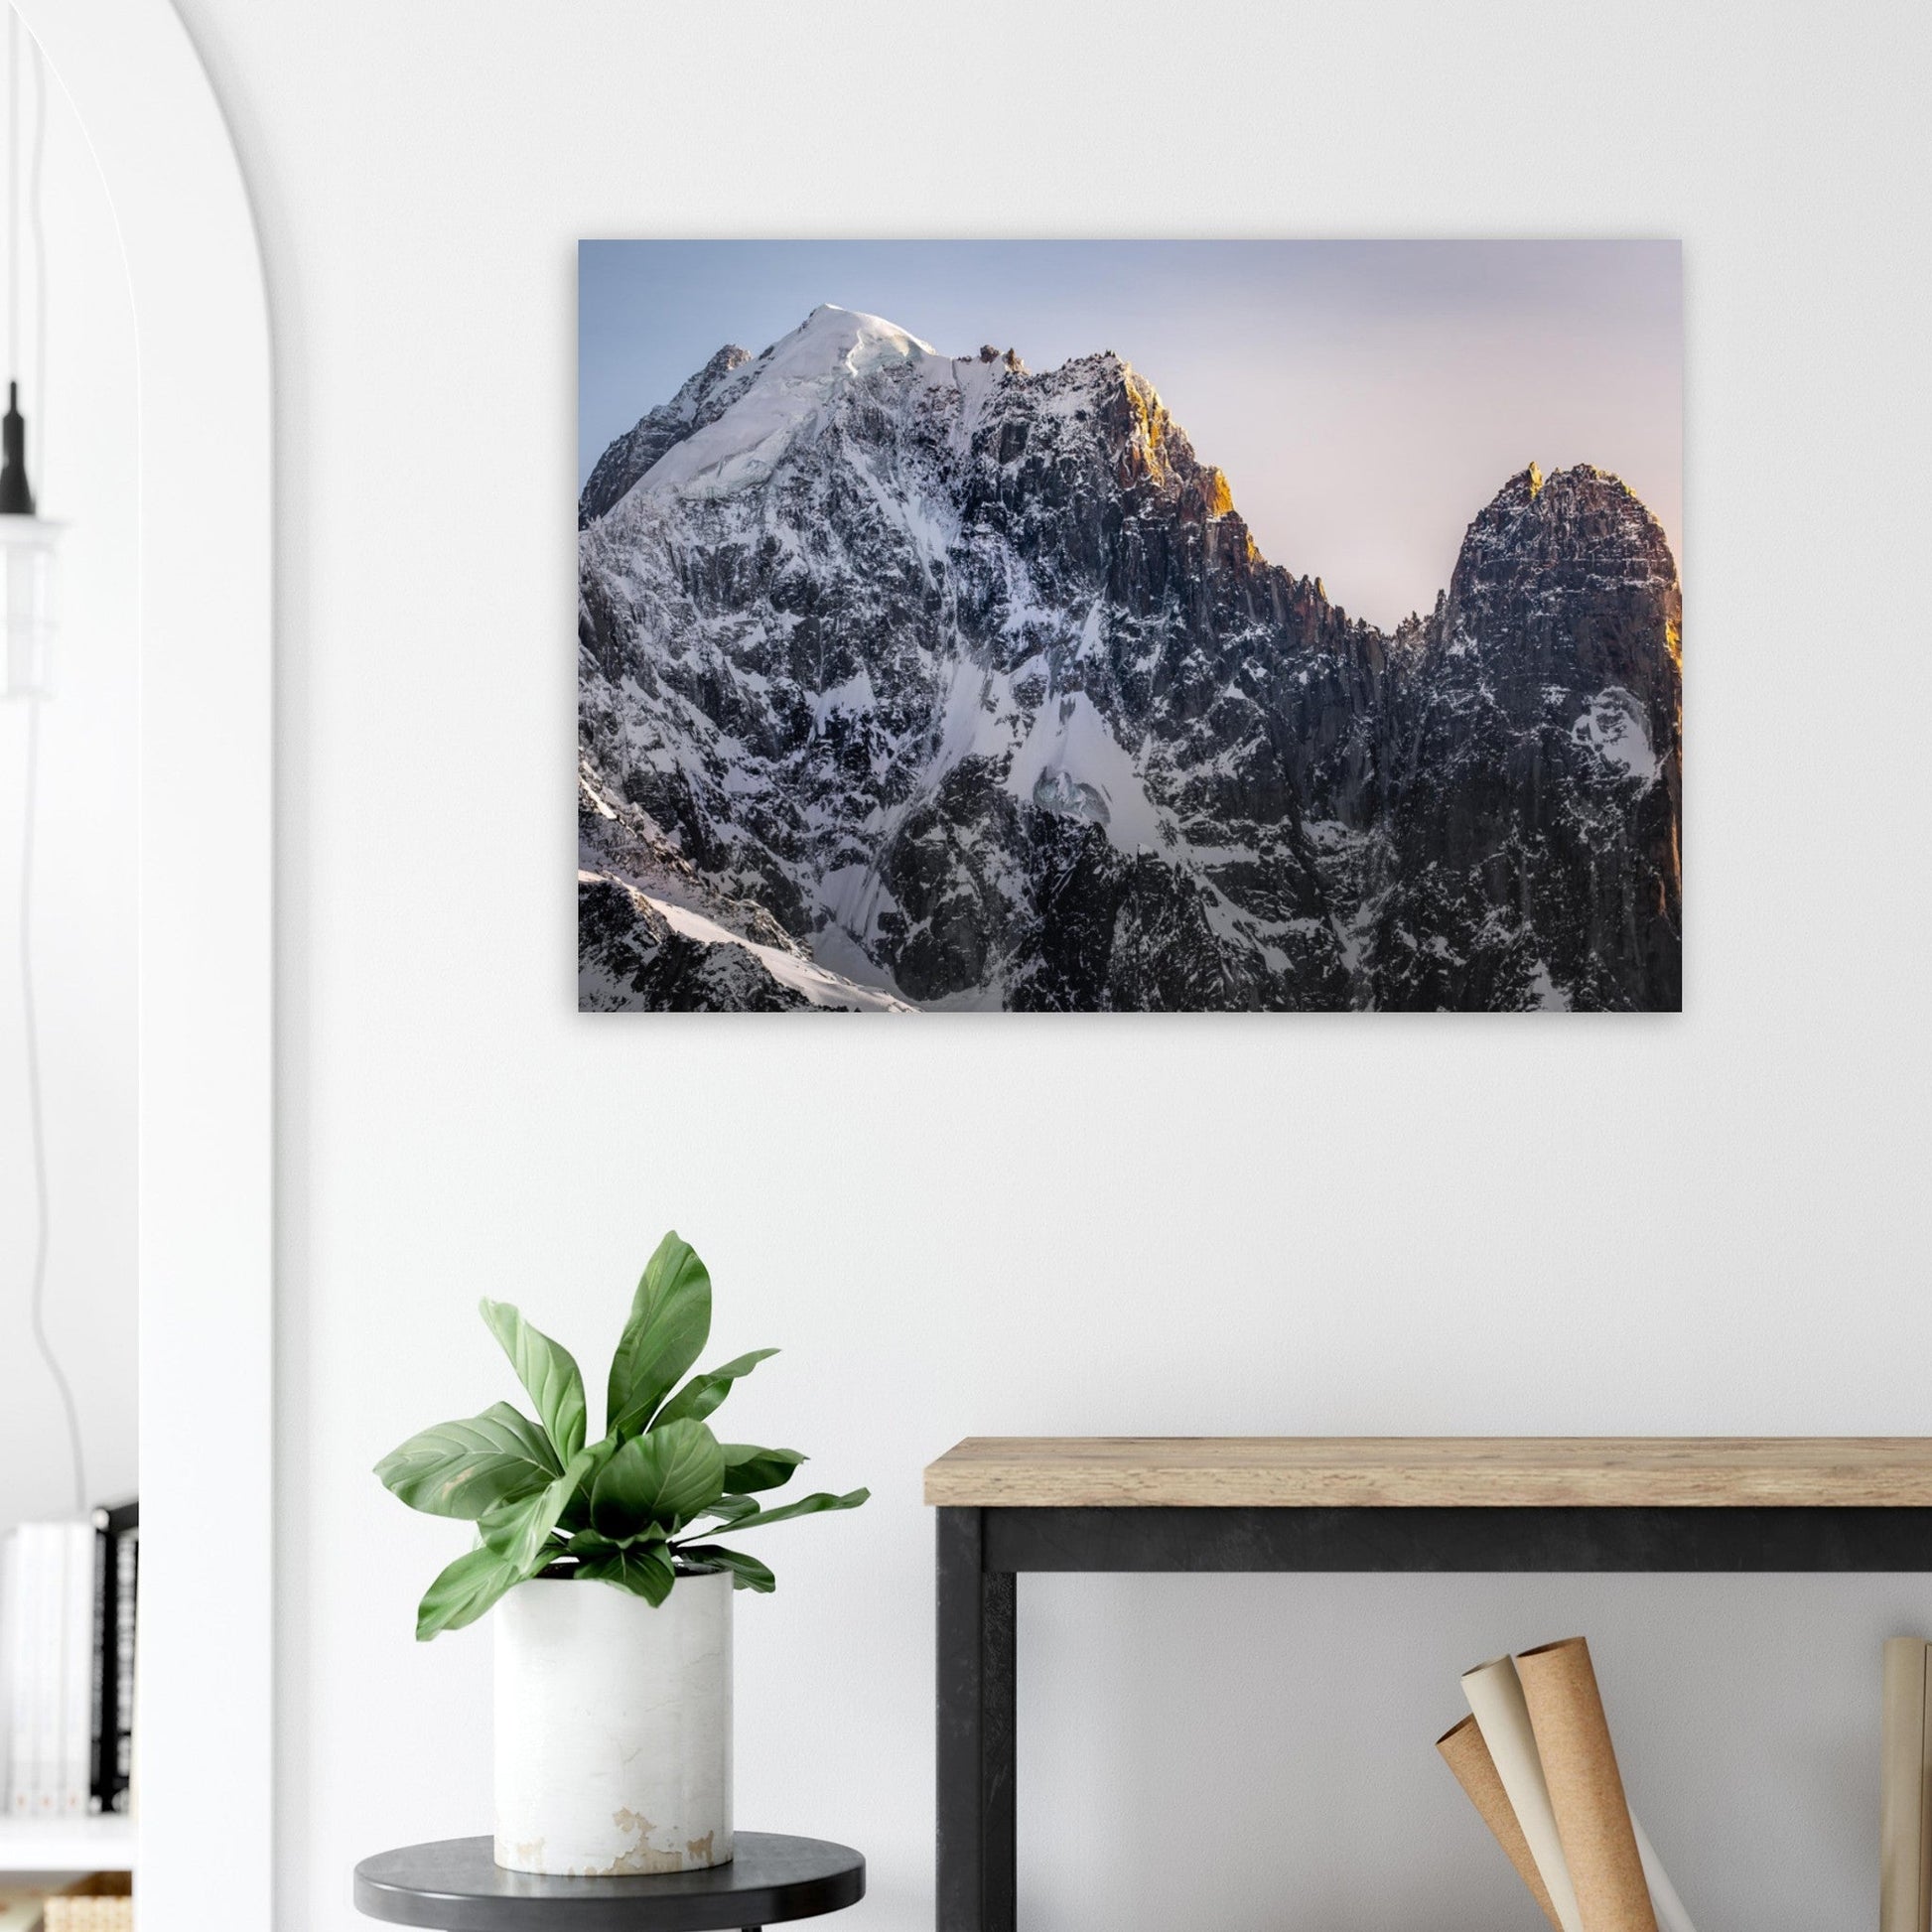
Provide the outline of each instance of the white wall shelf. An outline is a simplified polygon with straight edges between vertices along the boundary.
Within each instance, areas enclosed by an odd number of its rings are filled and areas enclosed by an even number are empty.
[[[126,1816],[109,1815],[51,1822],[0,1817],[0,1872],[89,1872],[98,1870],[131,1871],[135,1868],[137,1833],[134,1821]]]

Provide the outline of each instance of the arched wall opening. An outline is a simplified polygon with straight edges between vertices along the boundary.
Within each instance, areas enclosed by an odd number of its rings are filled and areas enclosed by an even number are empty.
[[[112,205],[132,297],[137,365],[135,510],[138,689],[136,822],[114,865],[136,967],[134,1139],[138,1319],[138,1474],[142,1512],[137,1895],[148,1932],[255,1932],[272,1922],[272,950],[270,347],[259,256],[244,184],[221,114],[193,46],[168,0],[19,0],[18,13],[73,105]]]

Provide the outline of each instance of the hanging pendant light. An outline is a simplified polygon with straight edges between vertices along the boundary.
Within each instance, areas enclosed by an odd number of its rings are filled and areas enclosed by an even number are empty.
[[[0,421],[0,624],[4,625],[0,691],[6,698],[36,700],[51,696],[55,623],[55,546],[60,526],[38,515],[27,460],[26,423],[19,407],[19,381],[9,380],[7,413]],[[20,227],[21,29],[18,15],[9,5],[7,48],[7,350],[14,371],[22,366]],[[46,116],[45,80],[38,44],[30,42],[36,108],[29,196],[36,266],[38,398],[44,415],[46,339],[46,253],[42,219],[41,175]]]
[[[18,383],[9,382],[8,408],[0,423],[4,452],[0,473],[0,622],[4,622],[5,695],[10,698],[51,696],[54,637],[55,548],[60,525],[38,515],[26,466],[26,425],[18,406]]]

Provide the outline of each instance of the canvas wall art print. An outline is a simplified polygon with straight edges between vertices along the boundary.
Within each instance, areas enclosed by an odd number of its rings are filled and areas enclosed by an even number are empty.
[[[583,1010],[674,1012],[1657,1012],[1681,1006],[1681,269],[1674,242],[594,242],[580,246],[579,996]]]

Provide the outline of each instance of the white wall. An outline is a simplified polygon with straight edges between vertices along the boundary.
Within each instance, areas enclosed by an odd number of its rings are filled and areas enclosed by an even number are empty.
[[[138,640],[135,535],[136,362],[132,308],[112,209],[73,108],[49,68],[43,209],[48,258],[45,409],[37,392],[37,309],[24,198],[35,105],[25,35],[21,36],[23,406],[29,415],[30,462],[42,515],[67,523],[59,555],[61,618],[56,698],[42,709],[41,783],[33,918],[52,1202],[47,1298],[47,1332],[75,1390],[92,1500],[128,1495],[135,1485],[135,880]],[[33,1255],[34,1213],[18,944],[27,706],[0,703],[0,1523],[70,1511],[74,1493],[65,1425],[55,1389],[32,1346],[27,1288]],[[0,146],[0,229],[4,222],[4,148]],[[0,16],[0,86],[5,72],[4,16]]]
[[[487,1635],[411,1644],[413,1596],[459,1539],[386,1499],[367,1466],[409,1429],[509,1392],[472,1306],[500,1295],[599,1358],[655,1235],[673,1220],[711,1260],[723,1300],[717,1353],[774,1341],[788,1350],[734,1401],[735,1428],[813,1449],[826,1481],[875,1486],[864,1513],[772,1533],[780,1595],[742,1606],[742,1821],[850,1839],[871,1854],[873,1894],[852,1923],[908,1932],[929,1922],[931,1611],[920,1464],[962,1434],[1019,1431],[1924,1432],[1932,1415],[1922,1107],[1927,1057],[1924,841],[1927,163],[1918,123],[1928,22],[1915,8],[1139,5],[677,8],[608,0],[538,10],[499,0],[185,0],[257,195],[278,329],[282,494],[281,1872],[283,1932],[346,1928],[349,1863],[380,1846],[486,1827]],[[572,1010],[572,241],[582,233],[1681,234],[1689,284],[1689,1012],[1656,1022],[1173,1020],[819,1025],[581,1018]],[[1218,1580],[1023,1585],[1024,1902],[1028,1926],[1530,1926],[1535,1919],[1429,1747],[1456,1711],[1455,1668],[1504,1648],[1587,1628],[1608,1687],[1633,1793],[1701,1924],[1792,1929],[1869,1919],[1875,1900],[1877,1641],[1932,1622],[1932,1584],[1910,1580]]]

